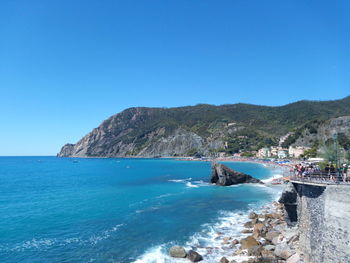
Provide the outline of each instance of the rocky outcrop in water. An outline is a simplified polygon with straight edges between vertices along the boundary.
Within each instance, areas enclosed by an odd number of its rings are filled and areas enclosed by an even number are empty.
[[[185,258],[187,255],[187,253],[183,247],[179,246],[174,246],[170,248],[169,253],[171,257],[178,258]]]
[[[169,255],[174,258],[186,258],[192,262],[198,262],[203,260],[203,257],[197,252],[193,250],[189,250],[187,253],[186,251],[183,247],[179,246],[172,246],[169,251]]]
[[[263,182],[249,175],[236,171],[235,171],[224,165],[220,163],[212,163],[212,172],[211,183],[215,183],[217,185],[226,186],[245,183],[259,183],[263,184]]]

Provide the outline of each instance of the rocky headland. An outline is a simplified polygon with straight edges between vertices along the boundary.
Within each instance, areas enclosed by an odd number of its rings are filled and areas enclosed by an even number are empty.
[[[336,131],[345,138],[350,137],[350,96],[341,100],[335,101],[302,101],[278,107],[270,107],[257,105],[239,104],[224,105],[218,106],[202,104],[193,106],[170,108],[152,108],[140,107],[130,108],[112,116],[104,121],[98,126],[74,144],[65,144],[57,155],[62,157],[168,157],[205,155],[209,156],[216,152],[221,151],[231,154],[241,151],[252,151],[257,150],[257,143],[262,142],[273,145],[278,143],[279,138],[287,134],[292,130],[298,130],[290,137],[289,144],[310,146],[317,140],[326,140],[332,137],[332,131]]]
[[[241,172],[235,171],[231,169],[225,165],[220,163],[213,162],[212,165],[212,170],[211,183],[222,186],[228,186],[237,184],[248,183],[257,183],[264,184],[262,181],[251,176]]]

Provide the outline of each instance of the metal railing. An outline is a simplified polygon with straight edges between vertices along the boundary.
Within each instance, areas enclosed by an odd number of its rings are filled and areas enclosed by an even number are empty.
[[[297,173],[291,173],[290,180],[295,181],[307,182],[311,183],[324,184],[343,184],[350,185],[350,176],[348,176],[340,171],[338,172],[339,171],[335,172],[331,172],[333,173],[327,172],[319,172],[307,173],[300,174],[296,172]]]

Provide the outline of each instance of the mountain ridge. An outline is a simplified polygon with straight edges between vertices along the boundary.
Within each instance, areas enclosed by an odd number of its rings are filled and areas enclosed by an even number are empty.
[[[239,103],[235,104],[212,105],[208,104],[198,104],[194,106],[188,106],[169,108],[145,107],[131,107],[111,116],[94,129],[75,144],[67,144],[63,146],[58,156],[65,157],[123,157],[132,156],[145,157],[191,155],[196,153],[208,155],[214,152],[224,150],[231,153],[242,151],[254,150],[263,146],[276,144],[279,137],[312,121],[324,121],[341,116],[350,115],[350,95],[342,99],[327,101],[299,101],[281,106],[269,106]]]

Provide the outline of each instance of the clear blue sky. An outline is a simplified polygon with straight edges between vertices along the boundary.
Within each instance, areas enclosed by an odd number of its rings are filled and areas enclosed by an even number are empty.
[[[280,105],[303,99],[321,100],[342,98],[350,94],[350,1],[271,0],[171,0],[142,0],[104,1],[74,0],[31,1],[1,0],[0,8],[0,155],[54,155],[65,142],[75,142],[109,116],[131,106],[160,106],[171,107],[201,103],[218,104],[242,102],[269,105]]]

